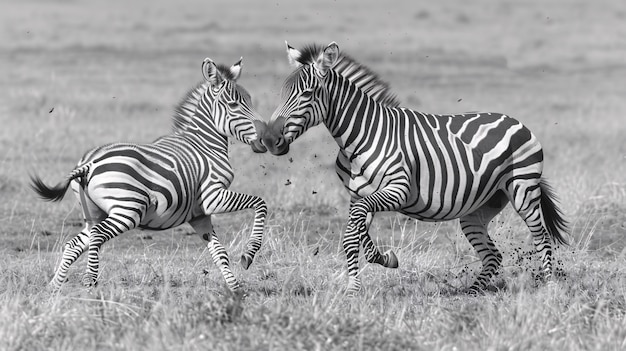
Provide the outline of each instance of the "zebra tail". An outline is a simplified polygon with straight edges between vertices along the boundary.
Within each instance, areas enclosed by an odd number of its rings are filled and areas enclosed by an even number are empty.
[[[568,223],[563,217],[561,210],[557,206],[558,202],[553,190],[546,180],[542,178],[540,181],[541,196],[540,201],[542,213],[547,231],[552,238],[554,242],[567,245],[567,242],[561,232],[568,232]]]
[[[43,200],[57,202],[62,200],[70,185],[71,181],[77,178],[81,178],[85,179],[88,173],[89,169],[88,165],[84,165],[74,169],[66,178],[66,179],[55,186],[49,186],[42,181],[37,175],[30,175],[31,183],[31,187]]]

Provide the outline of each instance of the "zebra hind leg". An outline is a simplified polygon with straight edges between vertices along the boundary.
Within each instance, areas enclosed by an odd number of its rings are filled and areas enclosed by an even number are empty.
[[[508,202],[503,192],[498,192],[484,205],[474,212],[465,216],[460,218],[460,224],[462,231],[481,259],[482,264],[482,268],[475,281],[467,291],[471,294],[475,294],[485,289],[490,280],[500,267],[503,258],[488,233],[487,228],[490,221],[505,207]]]
[[[515,202],[515,208],[518,213],[525,222],[532,234],[534,244],[536,251],[540,254],[542,262],[542,279],[548,281],[552,279],[553,272],[552,257],[553,252],[552,241],[559,243],[566,244],[565,240],[559,231],[566,231],[567,224],[563,218],[561,213],[554,202],[554,196],[550,187],[544,180],[535,180],[533,182],[527,181],[520,181],[514,182],[512,188],[517,190],[514,194]]]
[[[96,287],[99,268],[99,252],[102,245],[107,241],[127,231],[135,228],[140,221],[138,218],[134,218],[128,214],[110,214],[107,218],[92,227],[90,231],[90,235],[88,257],[88,267],[85,275],[83,279],[83,285],[87,287]],[[137,216],[137,213],[133,211],[132,215]]]
[[[85,228],[73,238],[65,244],[62,256],[62,259],[58,267],[52,280],[50,281],[49,286],[54,290],[58,290],[67,279],[67,273],[71,265],[79,258],[86,248],[89,242],[89,231],[90,227],[88,223],[86,223]]]

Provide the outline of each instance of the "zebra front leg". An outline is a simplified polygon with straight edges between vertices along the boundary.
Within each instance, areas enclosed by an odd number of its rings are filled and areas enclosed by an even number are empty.
[[[219,241],[214,231],[210,216],[204,216],[192,220],[189,223],[203,240],[207,241],[207,247],[214,262],[220,271],[230,290],[234,292],[240,288],[240,285],[230,269],[229,258],[225,249]]]
[[[350,215],[343,243],[348,262],[348,294],[352,295],[359,291],[361,285],[359,275],[358,257],[359,251],[359,245],[363,244],[365,248],[375,248],[367,232],[367,214],[384,211],[394,211],[400,209],[406,201],[408,190],[404,185],[388,185],[387,187],[361,199],[353,203],[350,209]],[[390,255],[396,256],[392,252],[386,254],[389,256],[386,263],[389,264],[391,259]],[[369,259],[375,260],[375,256]]]
[[[366,259],[369,263],[375,263],[387,268],[398,268],[399,264],[397,257],[393,251],[389,250],[382,254],[378,248],[373,242],[369,233],[369,229],[373,220],[374,214],[369,212],[366,221],[366,225],[365,232],[360,239],[364,250],[364,255]]]
[[[136,211],[131,214],[111,214],[105,219],[91,228],[90,235],[88,257],[88,265],[86,273],[83,279],[83,285],[87,287],[93,287],[97,285],[97,281],[99,268],[99,251],[102,245],[107,241],[117,236],[122,233],[135,228],[140,221],[131,215],[137,216]]]
[[[254,224],[246,246],[246,250],[241,257],[241,265],[246,269],[248,269],[252,262],[256,254],[259,250],[262,244],[265,222],[267,214],[267,207],[265,201],[259,197],[250,195],[246,195],[251,199],[249,199],[250,203],[247,208],[253,207],[255,211]]]
[[[230,290],[234,292],[238,291],[240,288],[240,284],[233,274],[230,268],[228,255],[225,249],[218,239],[214,231],[213,231],[209,242],[207,245],[209,252],[211,255],[214,262],[220,271],[226,282]]]
[[[89,231],[90,227],[87,222],[84,229],[64,245],[64,248],[61,261],[56,271],[54,276],[48,285],[54,290],[58,290],[67,279],[67,273],[70,267],[81,255],[83,253],[89,242]]]
[[[348,282],[347,295],[353,295],[358,293],[361,288],[361,283],[359,275],[359,266],[358,261],[359,251],[360,231],[364,230],[364,225],[362,226],[356,221],[353,220],[351,210],[351,215],[348,221],[345,234],[342,242],[344,251],[346,255],[348,266]]]
[[[261,198],[257,196],[239,193],[223,189],[217,191],[211,196],[204,202],[211,205],[205,208],[205,214],[218,213],[225,213],[254,208],[255,212],[254,222],[249,239],[248,239],[245,250],[241,257],[241,264],[244,269],[248,269],[262,244],[265,222],[267,214],[267,207],[265,201]],[[212,201],[215,199],[219,199],[219,201]]]

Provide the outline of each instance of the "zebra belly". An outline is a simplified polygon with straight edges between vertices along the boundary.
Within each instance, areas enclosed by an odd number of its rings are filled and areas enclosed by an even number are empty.
[[[436,213],[436,211],[432,209],[417,211],[410,209],[402,209],[397,211],[409,217],[423,221],[430,222],[444,221],[453,220],[461,217],[467,214],[473,212],[471,211],[463,212],[451,214],[451,213],[446,214],[440,213]]]
[[[410,217],[424,221],[443,221],[456,219],[474,212],[496,197],[499,190],[498,186],[485,193],[479,192],[479,198],[470,196],[466,202],[462,196],[456,196],[449,198],[446,197],[442,198],[438,196],[432,196],[429,202],[426,195],[416,194],[417,198],[413,198],[409,205],[400,210],[399,212]],[[496,207],[500,206],[499,201]],[[476,193],[471,194],[476,195]]]
[[[437,222],[453,220],[457,218],[458,217],[450,218],[438,218],[426,217],[422,215],[412,213],[402,210],[398,211],[398,212],[409,217],[422,221],[427,222]]]
[[[160,194],[156,194],[156,203],[151,198],[151,202],[145,214],[140,223],[140,228],[159,230],[172,228],[178,226],[187,222],[193,218],[192,211],[188,208],[184,208],[184,204],[173,203],[169,206],[164,205],[164,199],[158,199]],[[175,208],[179,208],[178,212]]]
[[[193,217],[193,207],[189,200],[192,196],[186,192],[181,193],[165,185],[159,186],[152,183],[144,184],[128,174],[107,172],[92,177],[89,181],[86,192],[91,201],[107,215],[118,213],[135,221],[135,227],[158,230],[171,228],[187,222]]]

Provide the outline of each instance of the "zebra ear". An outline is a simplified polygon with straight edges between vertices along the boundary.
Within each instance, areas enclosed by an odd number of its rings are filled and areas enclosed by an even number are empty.
[[[233,79],[231,79],[235,81],[238,80],[241,74],[242,66],[242,58],[243,60],[242,56],[237,62],[230,67],[230,71],[233,77]]]
[[[339,49],[337,44],[333,41],[326,47],[315,62],[314,65],[318,72],[321,76],[325,76],[329,69],[333,67],[337,61],[339,56]]]
[[[303,65],[297,60],[301,57],[301,52],[291,46],[285,41],[286,46],[287,48],[287,52],[289,63],[292,67],[297,68]]]
[[[224,79],[215,64],[211,59],[207,57],[203,62],[202,67],[202,72],[205,80],[209,82],[213,87],[217,87],[222,83]]]

